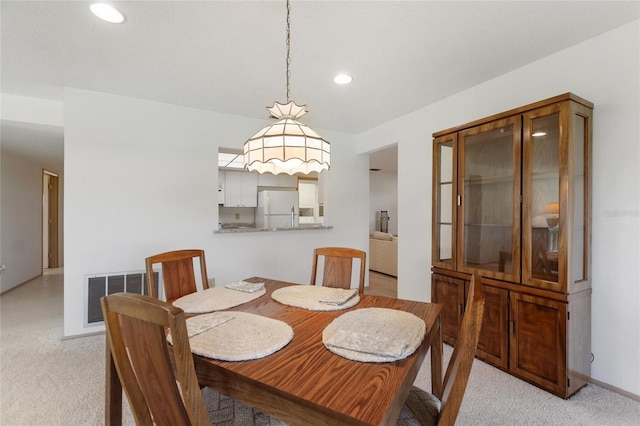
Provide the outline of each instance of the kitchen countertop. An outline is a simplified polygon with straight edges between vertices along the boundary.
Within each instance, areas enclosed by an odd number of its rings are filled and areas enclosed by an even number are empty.
[[[249,232],[269,232],[292,231],[303,231],[307,230],[328,229],[333,229],[333,226],[328,226],[312,224],[304,225],[294,228],[265,228],[245,227],[225,228],[214,231],[214,234],[246,233]]]

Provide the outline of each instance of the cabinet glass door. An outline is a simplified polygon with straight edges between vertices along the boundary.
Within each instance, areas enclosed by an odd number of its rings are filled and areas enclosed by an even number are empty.
[[[578,282],[587,280],[590,272],[587,270],[589,249],[588,244],[590,239],[587,225],[590,221],[590,194],[589,157],[590,151],[589,130],[590,111],[585,108],[578,108],[573,114],[574,125],[573,154],[573,202],[572,235],[571,248],[572,282]]]
[[[534,110],[524,115],[523,168],[523,283],[554,291],[569,292],[574,285],[584,287],[589,278],[588,263],[589,246],[590,196],[589,156],[590,150],[590,108],[571,102],[565,102]]]
[[[435,139],[433,153],[434,158],[433,183],[433,191],[434,199],[432,215],[433,219],[432,232],[433,237],[432,246],[432,260],[433,266],[449,269],[455,269],[456,263],[455,241],[457,172],[457,134],[450,134]]]
[[[460,158],[462,162],[459,166],[459,192],[462,196],[462,213],[458,217],[460,239],[458,243],[462,270],[469,272],[478,272],[485,276],[520,281],[520,152],[521,122],[519,116],[497,121],[461,132],[459,136]]]
[[[523,175],[524,186],[523,191],[523,248],[524,252],[523,277],[525,283],[545,288],[558,288],[559,267],[563,261],[559,253],[564,252],[559,224],[565,220],[561,213],[565,209],[566,197],[562,198],[560,180],[560,127],[560,111],[558,107],[550,106],[524,115],[524,152]]]

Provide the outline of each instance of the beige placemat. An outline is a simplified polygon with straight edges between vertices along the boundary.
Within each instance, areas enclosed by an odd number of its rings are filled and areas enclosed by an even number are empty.
[[[389,362],[405,358],[413,353],[423,341],[426,330],[425,322],[415,315],[405,311],[382,308],[365,308],[354,310],[343,314],[331,322],[323,331],[323,342],[326,348],[336,354],[352,360],[366,362]]]
[[[346,309],[354,306],[358,304],[360,300],[357,289],[344,289],[320,286],[302,285],[294,285],[281,288],[274,291],[271,296],[273,300],[283,304],[315,311],[330,311]]]
[[[174,301],[173,305],[182,309],[185,313],[194,314],[204,313],[228,309],[246,303],[264,295],[267,291],[263,289],[252,293],[244,291],[235,290],[223,287],[213,287],[184,296]]]
[[[283,321],[244,312],[229,311],[225,312],[215,312],[196,316],[186,320],[188,334],[194,336],[189,338],[192,353],[210,358],[228,361],[242,361],[261,358],[276,352],[288,344],[294,336],[293,329]],[[212,325],[209,329],[205,325],[208,321]],[[166,340],[172,342],[170,333]]]
[[[265,285],[264,282],[259,283],[255,283],[243,281],[238,281],[225,285],[225,288],[251,293],[254,293],[265,289]]]

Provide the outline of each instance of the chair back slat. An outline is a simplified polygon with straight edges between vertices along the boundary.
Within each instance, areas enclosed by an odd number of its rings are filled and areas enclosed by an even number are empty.
[[[324,286],[340,288],[349,288],[350,286],[352,271],[352,258],[332,257],[325,257],[323,279],[322,285]]]
[[[203,289],[208,289],[209,285],[206,267],[206,263],[203,250],[193,249],[188,249],[184,250],[178,250],[157,254],[146,258],[147,282],[148,295],[159,298],[153,270],[154,265],[158,264],[162,264],[162,270],[165,298],[167,302],[171,302],[183,296],[193,293],[197,291],[197,285],[195,275],[194,262],[199,261],[200,271],[200,275]]]
[[[171,302],[185,295],[193,293],[197,291],[192,257],[168,262],[163,262],[162,266],[165,295],[168,302]]]
[[[366,252],[357,249],[340,247],[323,247],[314,249],[311,279],[310,284],[316,286],[319,257],[324,256],[324,264],[322,280],[322,286],[341,288],[350,288],[354,259],[359,259],[360,263],[359,268],[358,292],[364,293],[364,283],[366,268]]]
[[[164,327],[131,317],[122,316],[120,320],[125,344],[128,349],[129,358],[141,390],[153,419],[156,424],[177,425],[189,425],[188,414],[183,404],[176,382],[176,377],[173,372],[164,333]]]

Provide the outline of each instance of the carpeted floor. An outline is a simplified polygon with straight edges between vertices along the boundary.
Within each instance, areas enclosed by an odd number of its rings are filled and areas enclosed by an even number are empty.
[[[62,275],[49,275],[33,281],[0,297],[0,424],[4,426],[25,425],[104,425],[104,364],[105,342],[104,335],[62,340]],[[569,400],[563,400],[476,360],[473,366],[470,379],[458,419],[458,425],[585,425],[638,426],[640,417],[640,403],[597,386],[590,384]],[[214,424],[231,426],[278,425],[282,423],[210,390],[205,390],[204,395]],[[416,385],[428,390],[430,381],[428,356],[416,380]],[[134,424],[127,402],[124,403],[124,425]],[[445,346],[445,362],[451,354],[451,348]]]
[[[212,426],[238,426],[243,425],[252,426],[286,426],[286,423],[265,414],[216,391],[209,388],[204,388],[203,395],[211,420]]]

